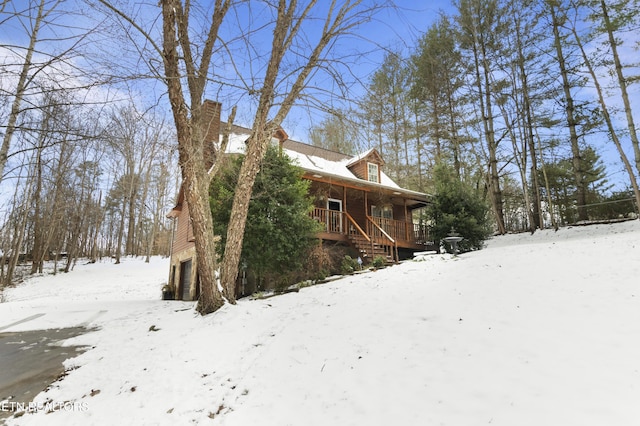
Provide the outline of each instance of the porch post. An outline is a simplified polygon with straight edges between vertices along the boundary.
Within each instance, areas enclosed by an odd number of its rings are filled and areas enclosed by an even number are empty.
[[[367,206],[368,202],[368,192],[364,190],[363,189],[364,195],[364,205],[365,219],[367,215],[368,216]]]
[[[407,202],[406,198],[404,199],[403,199],[405,211],[405,240],[410,242],[413,243],[413,238],[409,239],[410,233],[410,227],[413,228],[413,224],[412,217],[410,219],[409,214],[409,212],[407,208]]]
[[[343,186],[343,214],[342,212],[343,219],[346,219],[345,212],[348,212],[347,201],[347,193],[346,195],[347,187],[345,186]],[[348,228],[344,233],[348,234]],[[344,221],[345,223],[346,225],[346,221]]]

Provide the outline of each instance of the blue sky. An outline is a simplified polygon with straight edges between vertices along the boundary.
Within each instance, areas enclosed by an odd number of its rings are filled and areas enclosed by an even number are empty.
[[[413,50],[421,36],[438,17],[440,11],[452,15],[455,11],[450,0],[396,0],[389,3],[396,6],[379,12],[374,20],[357,28],[358,37],[350,37],[339,46],[342,52],[354,52],[352,61],[349,65],[353,77],[347,76],[351,86],[346,96],[354,99],[364,95],[364,87],[382,62],[387,49],[400,50],[408,56]],[[317,110],[302,107],[294,110],[283,124],[285,129],[293,139],[307,141],[309,128],[323,119],[323,113]],[[216,84],[210,84],[207,96],[213,99],[220,99],[227,111],[236,103],[240,103],[236,123],[250,126],[253,115],[248,96],[238,91],[232,95],[217,97],[222,91]],[[114,43],[109,46],[94,44],[103,53],[118,52],[118,58],[130,65],[139,62],[139,58],[128,57],[127,53],[135,56],[137,52],[122,45],[122,38],[111,40],[101,39],[107,43]],[[150,102],[161,96],[166,89],[159,81],[147,80],[144,84],[150,89],[140,92]],[[616,151],[608,148],[607,157],[608,173],[625,180],[624,174],[620,174],[620,164]],[[20,31],[13,22],[0,27],[0,37],[5,43],[9,40],[18,42]],[[150,22],[154,15],[160,12],[156,3],[145,4],[136,2],[137,7],[149,8],[150,14],[138,14],[141,18]],[[263,53],[268,50],[270,43],[270,34],[266,33],[264,38],[252,41]],[[323,100],[325,106],[340,108],[344,105],[337,96],[326,96]],[[321,82],[327,92],[338,93],[338,88],[325,76]],[[55,18],[63,25],[65,21],[72,18],[77,25],[79,15],[61,14]],[[168,109],[168,103],[165,96],[159,103]],[[255,61],[248,60],[249,66],[259,62],[260,57],[254,57]],[[69,2],[63,5],[73,9],[72,5],[81,3]],[[635,93],[634,99],[638,99],[638,87],[632,87]],[[367,52],[359,57],[355,52]],[[55,44],[58,50],[62,47],[59,42]],[[225,70],[231,75],[236,70]],[[231,21],[228,25],[236,25],[239,23]],[[320,6],[327,4],[320,1]],[[240,23],[247,22],[240,19]]]
[[[386,49],[390,49],[410,54],[417,45],[417,41],[428,28],[438,17],[441,11],[448,13],[454,11],[450,0],[397,0],[392,2],[394,6],[380,11],[372,22],[365,24],[358,28],[358,38],[350,37],[347,43],[353,43],[348,47],[360,52],[367,52],[364,56],[358,57],[354,66],[350,68],[354,75],[360,81],[353,84],[350,89],[350,95],[354,98],[364,95],[364,88],[360,85],[367,84],[370,78],[383,61]],[[318,111],[299,109],[292,112],[289,118],[285,121],[285,125],[291,137],[306,141],[308,130],[315,122],[323,116]],[[336,107],[340,107],[340,101],[335,99]]]

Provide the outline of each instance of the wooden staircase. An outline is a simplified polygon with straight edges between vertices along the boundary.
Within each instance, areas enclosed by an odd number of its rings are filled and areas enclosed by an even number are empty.
[[[388,263],[393,263],[394,261],[392,253],[389,249],[382,245],[367,240],[363,237],[358,235],[349,235],[348,237],[351,244],[359,251],[361,259],[370,261],[379,256],[385,258]]]
[[[345,213],[348,223],[348,229],[347,236],[350,242],[359,252],[362,259],[366,261],[372,261],[375,257],[380,256],[386,259],[387,263],[394,263],[397,259],[397,247],[394,240],[373,222],[370,222],[367,227],[376,232],[366,232],[362,230],[348,213]]]

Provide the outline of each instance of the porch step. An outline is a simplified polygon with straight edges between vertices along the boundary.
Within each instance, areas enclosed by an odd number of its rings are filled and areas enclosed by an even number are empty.
[[[372,259],[378,256],[381,256],[387,259],[388,262],[393,262],[393,258],[388,255],[384,247],[378,244],[373,244],[373,250],[370,242],[366,240],[366,238],[360,235],[349,235],[348,237],[352,244],[360,253],[362,258],[367,258]]]

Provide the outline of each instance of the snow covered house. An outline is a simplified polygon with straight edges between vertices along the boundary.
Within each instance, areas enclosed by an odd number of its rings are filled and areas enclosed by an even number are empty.
[[[312,215],[324,228],[317,236],[324,241],[350,246],[365,262],[377,256],[383,256],[392,261],[408,258],[416,252],[435,248],[434,242],[430,239],[427,226],[419,221],[416,211],[427,206],[430,197],[426,194],[402,188],[384,173],[384,160],[375,148],[358,155],[352,156],[291,140],[285,132],[281,130],[273,136],[272,143],[279,144],[283,152],[304,171],[303,178],[311,181],[310,194],[314,200]],[[194,300],[198,297],[198,282],[193,231],[190,226],[188,208],[181,191],[176,204],[168,216],[175,218],[169,282],[175,287],[177,299]],[[226,153],[233,154],[244,154],[245,142],[250,134],[250,129],[233,125]],[[220,105],[212,102],[204,103],[215,115],[209,133],[213,134],[212,143],[220,143],[220,122],[219,115]]]

